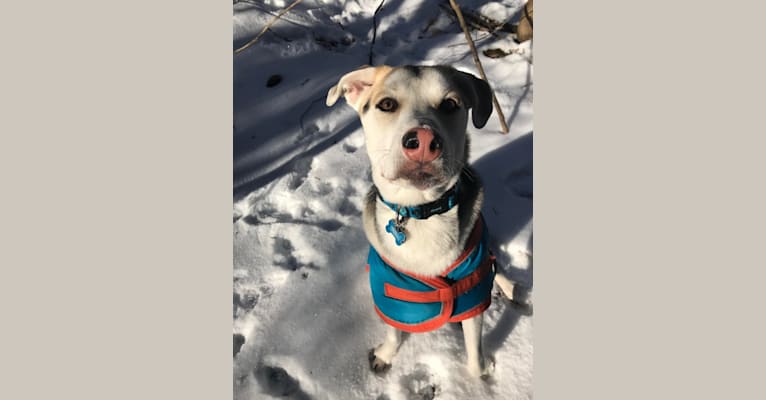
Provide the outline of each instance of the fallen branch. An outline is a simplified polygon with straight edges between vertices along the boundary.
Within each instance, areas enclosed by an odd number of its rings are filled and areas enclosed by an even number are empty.
[[[463,15],[466,21],[466,25],[473,29],[485,31],[496,37],[500,37],[499,32],[504,32],[514,34],[516,27],[508,21],[501,22],[471,10],[463,10]],[[448,2],[443,3],[440,3],[440,8],[448,12],[453,10]]]
[[[295,1],[276,15],[258,34],[255,38],[251,40],[247,43],[234,51],[234,54],[238,54],[251,46],[256,43],[267,30],[283,15],[302,1],[303,0],[295,0]]]
[[[484,71],[474,44],[469,31],[466,26],[465,21],[459,7],[454,0],[449,0],[451,6],[458,18],[459,23],[464,33],[472,53],[474,61],[483,80],[489,85],[489,82]],[[498,115],[503,133],[507,134],[509,131],[505,118],[495,94],[490,85],[490,89],[492,93],[492,98],[495,109]]]

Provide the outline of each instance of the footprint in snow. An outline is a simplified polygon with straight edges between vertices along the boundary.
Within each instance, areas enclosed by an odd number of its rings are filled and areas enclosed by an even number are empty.
[[[349,153],[353,153],[357,151],[358,149],[359,148],[347,142],[344,142],[342,146],[342,148],[345,152]]]
[[[251,200],[252,208],[249,214],[240,219],[250,225],[255,225],[276,223],[283,222],[291,222],[292,218],[290,214],[279,210],[276,205],[266,200],[257,199]]]
[[[521,197],[528,199],[532,199],[533,193],[533,183],[532,178],[533,174],[531,165],[528,165],[511,172],[504,181],[511,189],[514,193]]]
[[[297,270],[300,266],[298,261],[293,252],[295,250],[290,240],[280,237],[274,237],[274,254],[275,252],[274,263],[277,265],[292,271]]]
[[[257,225],[259,224],[259,220],[255,215],[251,214],[249,215],[248,215],[243,218],[241,218],[243,222],[244,222],[249,225]]]
[[[242,295],[235,292],[233,295],[234,317],[236,318],[237,311],[240,309],[244,311],[244,312],[248,312],[255,308],[259,300],[260,296],[257,292],[253,294],[249,293]]]
[[[310,172],[312,167],[312,160],[309,158],[304,158],[298,160],[294,162],[293,167],[293,171],[288,178],[287,185],[290,190],[296,190],[304,183]]]
[[[271,203],[263,202],[253,213],[239,219],[251,226],[288,223],[314,226],[325,231],[332,232],[336,231],[344,226],[343,222],[337,219],[316,219],[317,212],[309,207],[305,207],[301,212],[302,218],[295,218],[291,215],[287,213],[277,211]],[[286,265],[293,269],[297,268],[298,264],[292,255],[293,248],[289,240],[278,237],[275,240],[275,251],[280,255],[284,256],[287,259],[279,262],[279,265]],[[321,191],[317,194],[318,198],[327,194]],[[353,210],[350,209],[346,212],[353,213]]]
[[[314,181],[311,189],[314,195],[318,197],[322,197],[332,193],[336,190],[331,183],[319,181]]]
[[[296,400],[310,400],[311,396],[302,389],[299,381],[293,377],[283,368],[276,366],[258,366],[253,371],[254,376],[264,391],[269,395],[281,398],[286,398]]]
[[[236,356],[240,351],[246,340],[244,336],[240,334],[234,334],[233,337],[233,356]]]
[[[285,238],[277,236],[278,237],[274,237],[274,264],[288,270],[293,271],[303,268],[308,268],[317,270],[319,269],[315,264],[311,262],[307,264],[299,262],[293,253],[294,253],[295,249],[293,246],[291,241]]]
[[[338,212],[342,215],[347,216],[354,215],[358,215],[362,213],[357,206],[346,196],[341,203],[338,208]]]
[[[312,136],[321,131],[320,127],[316,124],[310,124],[302,130],[301,134],[297,135],[294,141],[294,144],[297,144]]]
[[[438,391],[438,385],[432,383],[432,377],[428,370],[427,366],[423,364],[416,364],[415,369],[412,373],[402,376],[400,382],[406,393],[407,393],[407,400],[432,400],[435,398]]]
[[[344,224],[340,221],[332,219],[327,219],[329,220],[323,220],[318,222],[317,226],[322,229],[329,232],[333,232],[339,230],[343,225]]]

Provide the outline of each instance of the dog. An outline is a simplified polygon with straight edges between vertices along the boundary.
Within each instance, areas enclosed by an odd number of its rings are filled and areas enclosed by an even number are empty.
[[[488,249],[486,228],[480,212],[483,200],[483,187],[475,171],[468,165],[469,141],[466,131],[470,108],[472,124],[478,128],[484,127],[492,112],[492,91],[486,82],[472,75],[447,66],[411,66],[393,67],[384,65],[376,67],[364,67],[346,74],[327,93],[326,104],[331,107],[342,96],[358,114],[362,124],[371,168],[373,185],[366,197],[363,212],[364,231],[371,246],[367,261],[375,310],[387,324],[385,340],[368,354],[371,369],[378,374],[389,370],[402,339],[402,331],[423,332],[437,329],[448,322],[461,322],[467,354],[466,368],[473,376],[485,378],[491,375],[494,363],[482,354],[481,336],[483,313],[491,302],[491,291],[494,278],[508,299],[512,298],[512,282],[495,272],[494,259]]]

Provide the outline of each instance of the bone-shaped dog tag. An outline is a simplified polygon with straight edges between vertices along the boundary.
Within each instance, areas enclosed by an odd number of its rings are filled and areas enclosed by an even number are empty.
[[[394,219],[390,219],[386,227],[386,232],[390,233],[394,238],[397,246],[399,246],[406,241],[406,236],[403,227],[396,223]]]

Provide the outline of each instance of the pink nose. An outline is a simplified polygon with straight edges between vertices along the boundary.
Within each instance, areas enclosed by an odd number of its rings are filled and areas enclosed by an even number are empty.
[[[402,141],[404,155],[410,160],[420,162],[429,162],[435,160],[441,154],[442,144],[441,138],[428,128],[416,128],[404,134]]]

